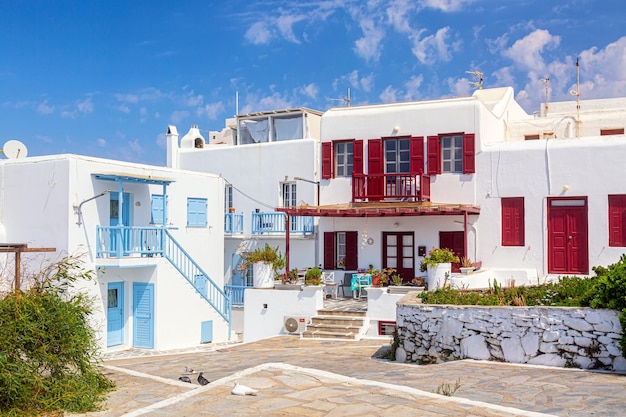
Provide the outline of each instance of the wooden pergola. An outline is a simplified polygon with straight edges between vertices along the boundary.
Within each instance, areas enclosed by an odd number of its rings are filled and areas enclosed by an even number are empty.
[[[15,292],[19,293],[21,286],[21,253],[46,252],[55,252],[57,248],[29,248],[27,244],[4,243],[0,243],[0,253],[15,253]]]

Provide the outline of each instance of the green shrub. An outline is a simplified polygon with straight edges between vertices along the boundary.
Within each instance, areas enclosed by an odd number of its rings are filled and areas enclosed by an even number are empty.
[[[622,255],[619,261],[615,264],[610,265],[606,268],[602,267],[594,267],[593,270],[598,275],[593,287],[588,293],[584,301],[593,308],[606,308],[620,311],[619,319],[622,329],[623,336],[621,341],[622,355],[626,358],[626,255]]]
[[[105,394],[113,388],[113,383],[102,375],[98,367],[98,349],[94,333],[88,322],[92,304],[84,295],[70,292],[72,283],[79,279],[91,279],[91,272],[82,269],[79,260],[69,257],[51,265],[34,278],[34,285],[24,292],[10,293],[0,300],[0,414],[10,416],[50,414],[66,411],[79,413],[96,410],[105,398]]]

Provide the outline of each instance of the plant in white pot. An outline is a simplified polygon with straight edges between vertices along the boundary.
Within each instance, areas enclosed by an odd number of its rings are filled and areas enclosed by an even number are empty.
[[[278,271],[285,267],[285,260],[278,248],[278,246],[272,247],[266,243],[264,247],[255,249],[255,250],[245,255],[245,265],[253,265],[253,283],[255,288],[273,288],[275,278],[279,276]]]
[[[459,257],[455,255],[453,251],[447,248],[432,248],[420,263],[420,271],[424,272],[428,272],[428,290],[434,290],[440,287],[444,287],[446,282],[446,277],[450,279],[452,262],[459,262]]]
[[[461,260],[460,270],[462,274],[468,274],[474,271],[474,267],[473,263],[471,259],[467,257],[462,257]]]

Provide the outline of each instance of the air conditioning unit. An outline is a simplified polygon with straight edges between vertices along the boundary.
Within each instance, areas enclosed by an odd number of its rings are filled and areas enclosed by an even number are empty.
[[[286,331],[291,334],[296,334],[303,333],[306,329],[308,323],[309,325],[309,318],[301,316],[285,316],[284,319],[284,327]]]

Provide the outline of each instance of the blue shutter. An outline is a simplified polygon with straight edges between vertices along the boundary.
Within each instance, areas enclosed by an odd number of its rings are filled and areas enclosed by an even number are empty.
[[[196,226],[203,227],[207,225],[207,200],[202,198],[188,198],[187,211],[187,219],[188,217],[187,226]]]
[[[163,216],[164,214],[163,205],[164,195],[152,195],[151,209],[152,217],[152,224],[164,224],[164,220]]]

